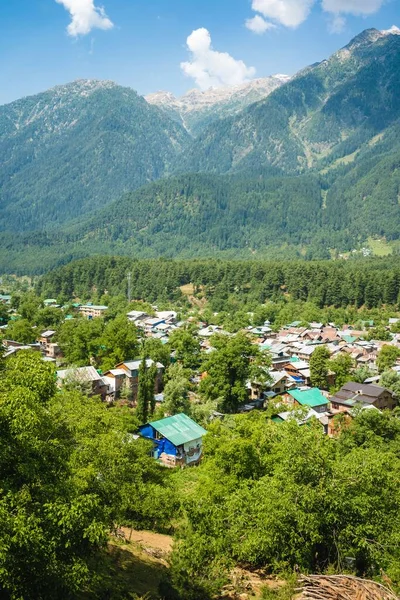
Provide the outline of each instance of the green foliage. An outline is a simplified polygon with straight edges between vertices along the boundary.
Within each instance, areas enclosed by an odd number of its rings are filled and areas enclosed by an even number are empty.
[[[155,338],[146,338],[142,346],[141,355],[153,360],[154,362],[158,362],[162,364],[165,368],[168,368],[170,361],[170,351],[167,345],[164,344],[159,340]]]
[[[154,396],[155,392],[155,382],[157,374],[157,368],[155,364],[148,366],[146,358],[143,358],[140,365],[138,377],[139,381],[138,386],[137,401],[136,416],[140,424],[144,424],[147,423],[149,415],[153,415],[155,408],[155,400]]]
[[[228,413],[235,412],[240,404],[245,402],[247,398],[247,391],[246,384],[249,378],[253,381],[267,384],[268,378],[268,373],[267,369],[270,363],[269,357],[260,351],[258,346],[254,345],[246,335],[240,333],[232,337],[221,335],[216,335],[211,338],[212,345],[215,349],[210,353],[204,361],[202,367],[206,375],[201,382],[200,391],[206,400],[218,401],[219,409]]]
[[[353,362],[351,358],[348,354],[344,353],[339,353],[335,358],[329,361],[329,368],[335,375],[335,389],[337,390],[341,388],[344,384],[352,379],[351,371],[353,366]]]
[[[111,257],[103,256],[80,260],[50,272],[39,280],[36,291],[42,295],[50,296],[63,294],[69,298],[76,296],[90,298],[95,287],[100,297],[106,289],[111,296],[127,290],[126,271],[132,271],[132,296],[143,297],[154,303],[172,302],[176,305],[185,305],[186,301],[180,287],[189,284],[202,289],[202,295],[208,299],[211,313],[225,311],[234,313],[239,310],[252,311],[260,310],[260,304],[264,315],[278,327],[300,317],[307,321],[317,319],[325,323],[335,320],[337,324],[354,322],[360,319],[373,319],[381,325],[382,315],[395,316],[400,290],[400,269],[396,258],[338,261],[324,261],[306,262],[302,261],[226,260],[209,259],[180,261],[164,260],[134,260],[124,257]],[[387,310],[381,307],[383,302],[387,305]]]
[[[105,326],[101,339],[101,349],[99,353],[101,360],[101,365],[103,370],[107,370],[114,367],[118,363],[134,358],[138,352],[138,341],[137,330],[134,324],[130,323],[125,315],[119,315],[114,319],[109,321]]]
[[[7,327],[6,334],[7,338],[24,344],[31,344],[35,342],[38,335],[38,331],[33,329],[31,323],[26,319],[19,319],[14,321],[9,322]]]
[[[391,368],[395,365],[397,359],[400,355],[400,351],[397,347],[390,345],[384,345],[378,355],[376,363],[378,367],[380,374],[387,370]]]
[[[205,459],[193,477],[184,501],[185,520],[180,532],[180,543],[174,548],[172,564],[172,579],[182,590],[185,584],[190,591],[203,580],[208,583],[207,567],[214,573],[218,565],[245,564],[250,568],[262,568],[272,573],[293,571],[314,572],[329,570],[340,572],[346,568],[346,557],[355,557],[355,574],[372,577],[379,576],[380,568],[392,578],[395,585],[399,585],[398,570],[399,555],[398,542],[400,495],[396,481],[400,471],[398,453],[400,441],[400,422],[393,416],[375,411],[361,411],[337,440],[328,439],[317,423],[300,427],[293,421],[276,425],[262,414],[231,417],[211,424],[205,440]],[[197,575],[191,571],[190,556],[196,556]]]
[[[97,319],[87,320],[79,317],[79,319],[69,320],[64,322],[57,333],[57,341],[66,360],[69,364],[77,366],[84,366],[90,364],[91,360],[98,355],[102,345],[101,339],[103,333],[104,323],[102,319]]]
[[[313,386],[319,388],[326,389],[328,384],[327,379],[329,371],[329,365],[330,353],[326,346],[321,346],[316,348],[311,356],[310,363],[310,370],[311,382]]]
[[[174,330],[169,337],[168,345],[175,356],[175,359],[181,363],[184,368],[195,368],[199,365],[200,359],[200,344],[194,329],[189,326],[189,327]]]
[[[367,339],[370,340],[390,341],[392,340],[392,336],[389,330],[381,326],[382,327],[378,327],[372,328],[368,331]]]
[[[396,397],[400,399],[400,375],[394,371],[389,370],[383,372],[380,379],[379,383],[381,386],[393,391]]]
[[[132,436],[138,425],[131,412],[118,409],[109,409],[99,401],[87,398],[78,393],[56,393],[54,369],[36,353],[24,350],[6,361],[0,376],[0,428],[2,442],[0,452],[0,596],[10,600],[76,598],[93,587],[101,589],[100,580],[101,548],[105,546],[109,529],[120,523],[130,523],[135,527],[166,527],[176,506],[165,472],[160,470],[148,454],[148,444],[143,440],[135,441]]]
[[[164,401],[163,408],[167,414],[172,415],[179,413],[183,413],[190,415],[191,407],[188,394],[190,385],[184,370],[180,364],[177,364],[170,367],[168,375],[168,380],[164,389]]]
[[[367,379],[374,376],[375,372],[370,369],[366,366],[363,366],[353,371],[352,376],[352,381],[360,383],[364,383],[366,379]]]

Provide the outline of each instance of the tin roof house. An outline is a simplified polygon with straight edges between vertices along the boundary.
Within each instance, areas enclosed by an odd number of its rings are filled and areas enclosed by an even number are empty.
[[[163,465],[171,468],[179,466],[181,467],[198,464],[202,456],[202,439],[207,431],[186,415],[182,413],[157,421],[148,423],[139,428],[141,436],[153,442],[153,456]]]

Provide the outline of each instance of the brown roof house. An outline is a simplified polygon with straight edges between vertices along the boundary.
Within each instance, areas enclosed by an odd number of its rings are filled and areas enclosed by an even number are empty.
[[[381,410],[386,409],[393,410],[397,404],[392,391],[377,385],[371,384],[362,384],[354,382],[348,382],[331,398],[331,407],[333,412],[346,412],[358,405],[363,406],[372,406]]]

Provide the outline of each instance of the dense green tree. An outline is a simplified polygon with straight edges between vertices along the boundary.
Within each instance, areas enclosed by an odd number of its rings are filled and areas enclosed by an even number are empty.
[[[364,366],[357,368],[352,374],[352,379],[354,382],[363,383],[365,382],[365,380],[375,375],[375,372],[371,370],[368,366]]]
[[[400,400],[400,375],[392,370],[382,372],[379,384],[384,387],[394,392],[395,396]]]
[[[111,410],[99,400],[88,398],[76,392],[57,392],[53,365],[43,362],[39,354],[31,351],[22,351],[15,356],[8,358],[0,375],[0,428],[2,441],[0,451],[0,596],[6,600],[28,599],[58,600],[79,597],[90,589],[94,597],[111,597],[113,583],[108,581],[101,551],[105,547],[109,530],[120,524],[130,524],[135,527],[162,528],[167,526],[177,505],[165,474],[148,454],[149,446],[144,440],[132,440],[138,424],[131,411],[117,408]]]
[[[340,389],[346,382],[351,380],[351,371],[353,366],[353,362],[349,354],[345,353],[339,353],[335,358],[329,361],[328,366],[331,371],[335,374],[335,389]]]
[[[56,329],[61,324],[64,319],[64,312],[58,308],[53,307],[49,306],[39,310],[36,314],[35,320],[35,324],[39,327],[43,329],[49,329],[51,328]]]
[[[189,327],[174,330],[170,335],[168,345],[175,354],[175,358],[185,367],[190,368],[194,368],[198,367],[200,359],[200,344],[193,328]]]
[[[138,338],[136,326],[128,321],[125,315],[119,315],[114,319],[109,321],[105,326],[101,339],[101,348],[99,354],[103,370],[107,370],[114,367],[118,363],[135,358],[138,352]]]
[[[102,319],[87,320],[82,318],[70,320],[64,322],[57,333],[57,341],[66,360],[70,365],[79,366],[84,366],[89,364],[98,357],[102,345],[102,338],[104,327],[104,323]]]
[[[246,401],[247,397],[246,383],[250,379],[255,382],[267,384],[268,378],[268,367],[270,363],[268,356],[260,351],[245,334],[240,333],[232,337],[225,335],[217,335],[210,338],[214,349],[203,362],[203,370],[206,375],[201,382],[200,391],[207,400],[218,400],[220,410],[227,413],[235,412],[240,404]]]
[[[376,411],[361,411],[336,441],[325,436],[317,422],[300,428],[294,420],[276,425],[262,414],[229,417],[211,424],[205,440],[205,458],[198,471],[198,477],[191,480],[191,492],[184,502],[186,519],[172,557],[172,580],[181,591],[187,586],[189,597],[212,597],[216,592],[212,581],[219,572],[219,585],[235,563],[245,564],[253,568],[266,568],[273,572],[286,569],[316,572],[325,570],[343,572],[346,556],[355,557],[354,573],[363,576],[378,577],[381,569],[392,579],[394,585],[400,584],[398,539],[400,495],[396,481],[400,468],[398,453],[400,438],[400,423],[394,416]],[[190,565],[191,552],[196,556],[196,573]]]
[[[313,386],[319,388],[326,389],[328,385],[327,379],[329,371],[329,365],[330,353],[327,347],[323,345],[316,348],[311,356],[310,363],[310,370],[311,382]]]
[[[382,373],[387,370],[393,367],[396,363],[397,359],[400,355],[400,351],[397,347],[389,345],[384,345],[378,355],[376,362],[380,373]]]
[[[141,355],[151,359],[155,362],[159,362],[167,369],[170,364],[170,350],[168,345],[164,344],[158,339],[150,337],[145,339],[142,345],[141,350]]]
[[[149,415],[153,415],[155,408],[155,383],[157,375],[157,368],[155,364],[148,366],[146,358],[143,358],[140,364],[138,378],[139,378],[137,400],[136,416],[141,424],[143,424],[147,422]]]
[[[148,390],[149,402],[150,415],[153,416],[156,406],[155,391],[155,387],[157,375],[157,368],[156,363],[153,362],[150,366],[147,371],[147,386]]]
[[[31,344],[35,342],[38,336],[38,331],[33,329],[31,323],[26,319],[22,318],[14,321],[10,321],[7,327],[6,334],[7,338],[11,339],[24,344]]]
[[[163,409],[170,415],[174,415],[182,412],[189,415],[191,406],[188,395],[190,384],[181,365],[177,364],[170,368],[169,378],[164,389],[164,400]]]
[[[389,330],[382,326],[378,326],[380,327],[371,328],[368,332],[367,339],[370,340],[391,341],[392,337],[392,336]]]
[[[147,367],[146,358],[143,358],[140,365],[139,372],[139,380],[137,398],[137,402],[136,415],[138,420],[140,424],[145,424],[147,421],[149,413],[149,400],[147,376]]]
[[[0,325],[6,325],[8,322],[10,317],[7,306],[4,304],[0,303]]]

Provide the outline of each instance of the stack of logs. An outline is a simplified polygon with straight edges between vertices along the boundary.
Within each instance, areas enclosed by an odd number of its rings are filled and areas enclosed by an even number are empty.
[[[302,576],[299,581],[302,587],[296,591],[301,592],[298,600],[400,600],[393,592],[382,585],[375,582],[351,576],[341,575],[323,576],[312,575],[308,576]]]

